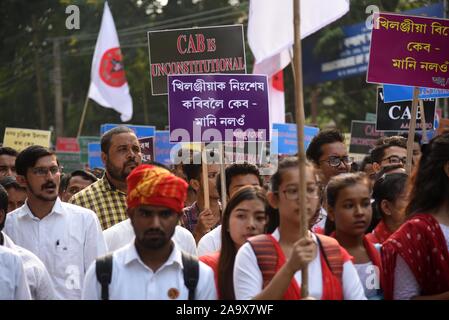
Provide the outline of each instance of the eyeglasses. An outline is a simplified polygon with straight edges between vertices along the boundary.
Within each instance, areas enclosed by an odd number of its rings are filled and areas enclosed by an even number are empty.
[[[33,174],[34,174],[37,176],[47,176],[49,171],[52,175],[56,175],[56,174],[61,172],[63,168],[64,167],[55,166],[53,166],[48,168],[46,167],[36,167],[31,169]]]
[[[402,158],[398,156],[394,155],[391,156],[383,159],[381,160],[384,161],[388,160],[389,164],[399,164],[401,163],[405,165],[407,161],[407,157],[402,157]]]
[[[319,162],[328,162],[328,164],[332,167],[336,167],[340,166],[342,162],[346,165],[350,165],[353,163],[354,159],[353,157],[345,156],[341,157],[331,156],[326,160],[322,160]]]
[[[292,187],[291,187],[281,191],[285,194],[284,195],[287,200],[298,200],[299,196],[298,188]],[[306,198],[311,199],[318,199],[319,197],[318,187],[308,187],[306,190]],[[280,192],[274,192],[278,194]]]

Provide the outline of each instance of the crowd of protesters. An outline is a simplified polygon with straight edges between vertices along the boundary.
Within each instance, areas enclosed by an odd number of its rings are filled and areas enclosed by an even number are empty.
[[[85,170],[64,173],[54,151],[40,146],[30,146],[20,152],[7,147],[0,147],[0,299],[48,300],[59,299],[179,299],[186,300],[309,299],[336,300],[395,299],[449,299],[449,133],[442,133],[423,145],[415,138],[411,174],[406,173],[407,139],[401,136],[381,137],[361,163],[354,163],[342,134],[336,129],[321,130],[312,140],[306,152],[306,192],[307,234],[301,238],[299,231],[302,227],[299,212],[299,160],[295,157],[282,157],[271,177],[261,176],[258,166],[246,162],[229,165],[224,169],[225,191],[221,185],[220,164],[208,163],[204,171],[201,164],[192,163],[196,152],[192,152],[172,169],[157,163],[144,163],[136,134],[125,126],[106,131],[101,138],[101,157],[105,169],[101,173]],[[308,270],[308,297],[301,297],[302,270]]]

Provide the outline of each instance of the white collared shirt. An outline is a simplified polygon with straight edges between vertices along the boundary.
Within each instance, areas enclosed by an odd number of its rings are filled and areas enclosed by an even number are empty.
[[[252,299],[260,293],[263,289],[263,281],[262,274],[259,267],[256,256],[252,248],[251,244],[247,242],[241,247],[237,253],[234,265],[234,276],[233,274],[235,295],[237,300],[247,300]],[[356,270],[351,261],[345,261],[343,265],[342,283],[343,295],[343,300],[366,300],[363,288]],[[309,295],[317,299],[321,299],[323,292],[323,288],[322,273],[320,257],[320,249],[317,245],[317,256],[308,264],[309,286]],[[299,286],[301,285],[301,272],[300,270],[295,273],[294,277]],[[279,229],[276,229],[272,235],[279,242],[280,236]],[[317,243],[316,236],[312,233],[313,240]]]
[[[130,219],[129,218],[103,231],[103,233],[107,246],[108,251],[112,252],[134,241],[135,235]],[[191,232],[185,228],[181,226],[176,226],[175,231],[172,237],[172,240],[175,241],[179,248],[185,252],[195,256],[197,256],[196,242]]]
[[[221,250],[221,233],[222,225],[220,225],[215,228],[203,236],[198,243],[198,255],[201,256],[210,254]]]
[[[23,264],[19,254],[12,250],[3,246],[0,246],[0,300],[30,300],[31,297],[26,280]]]
[[[27,203],[7,215],[4,231],[12,240],[16,244],[34,253],[45,265],[53,282],[53,285],[59,299],[80,299],[84,275],[90,264],[99,256],[103,255],[106,251],[106,246],[98,219],[94,212],[88,209],[64,202],[57,198],[51,212],[42,219],[35,217],[30,210]]]
[[[188,300],[188,290],[184,283],[183,268],[181,253],[175,242],[172,251],[166,262],[155,272],[143,263],[139,256],[135,247],[134,243],[130,243],[116,251],[113,252],[113,267],[111,283],[109,286],[109,300],[168,300],[173,299],[184,300]],[[200,266],[199,271],[199,277],[196,292],[195,300],[213,300],[217,299],[213,272],[211,268],[203,263],[199,262]],[[87,272],[85,279],[83,291],[83,299],[88,300],[100,300],[101,294],[101,287],[97,279],[95,269],[96,264],[94,262]]]
[[[37,256],[30,251],[14,244],[14,243],[7,235],[2,232],[4,243],[4,247],[12,249],[20,255],[24,268],[24,269],[32,300],[53,300],[58,298],[53,287],[53,284],[49,274],[45,266]]]

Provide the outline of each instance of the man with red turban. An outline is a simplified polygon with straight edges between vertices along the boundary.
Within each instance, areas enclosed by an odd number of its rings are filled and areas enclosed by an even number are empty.
[[[135,241],[113,252],[113,269],[112,278],[109,288],[109,299],[188,299],[189,291],[184,281],[184,265],[181,252],[176,244],[171,240],[181,215],[187,192],[187,183],[165,169],[152,165],[140,165],[133,170],[127,178],[127,213],[130,219],[136,236]],[[199,261],[199,270],[198,281],[195,292],[195,300],[216,299],[216,291],[214,286],[213,273],[209,267]],[[83,294],[83,299],[101,299],[100,286],[97,280],[95,270],[96,264],[92,264],[87,272]]]

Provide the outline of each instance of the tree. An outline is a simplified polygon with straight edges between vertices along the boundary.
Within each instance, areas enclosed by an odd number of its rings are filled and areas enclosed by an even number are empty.
[[[52,41],[56,36],[61,42],[62,82],[64,113],[64,136],[75,136],[89,85],[91,63],[103,11],[104,0],[43,0],[37,1],[15,0],[1,0],[0,5],[0,34],[2,41],[0,45],[0,58],[3,63],[0,67],[0,135],[3,136],[5,126],[48,129],[54,127],[53,57]],[[151,96],[147,36],[148,30],[182,28],[201,26],[224,25],[239,23],[247,24],[249,0],[108,0],[117,27],[128,81],[133,99],[134,113],[131,123],[156,125],[158,129],[164,129],[167,124],[168,109],[166,96]],[[349,131],[350,120],[364,118],[364,114],[375,110],[375,86],[367,84],[363,75],[313,86],[305,86],[305,108],[310,123],[310,113],[312,90],[318,90],[318,123],[322,126],[332,118],[343,131]],[[330,53],[338,51],[338,40],[342,37],[341,27],[364,21],[367,16],[364,9],[371,4],[376,4],[383,10],[403,10],[422,6],[430,1],[382,0],[351,1],[351,11],[341,19],[312,36],[319,40],[315,54]],[[100,125],[104,123],[120,123],[119,114],[112,110],[104,108],[90,100],[83,131],[83,135],[98,135]],[[65,27],[67,16],[64,9],[69,5],[77,5],[80,10],[80,30],[70,30]],[[294,112],[293,76],[290,66],[285,69],[286,104],[287,112]],[[247,73],[252,71],[253,57],[246,42]],[[326,106],[325,102],[333,100],[335,106]]]
[[[43,0],[39,1],[11,0],[0,1],[0,34],[3,40],[0,55],[3,63],[0,69],[0,136],[6,126],[47,129],[54,127],[54,101],[52,75],[53,66],[52,41],[56,36],[61,41],[62,83],[64,110],[64,136],[76,136],[82,110],[89,86],[92,58],[102,16],[104,0],[75,1],[71,0]],[[167,123],[167,96],[151,96],[150,86],[147,31],[157,29],[184,28],[188,27],[233,24],[246,15],[248,8],[248,0],[232,1],[237,5],[231,6],[228,0],[179,1],[147,0],[108,0],[119,35],[127,78],[129,84],[134,106],[133,124],[152,124],[163,130]],[[98,135],[101,123],[120,123],[119,114],[112,110],[101,107],[91,100],[88,109],[83,134],[88,135]],[[80,30],[70,30],[65,27],[66,15],[65,8],[69,5],[77,5],[80,10]]]
[[[376,85],[366,83],[366,74],[355,76],[339,80],[317,84],[312,86],[308,85],[304,87],[305,109],[308,123],[311,123],[311,98],[314,91],[319,92],[318,105],[318,126],[323,127],[332,122],[343,132],[350,132],[350,125],[352,120],[364,120],[367,112],[375,113],[376,109]],[[362,0],[360,1],[351,1],[350,12],[343,17],[332,24],[311,36],[311,38],[317,40],[317,47],[313,50],[316,55],[324,55],[335,56],[335,52],[339,51],[338,45],[343,36],[341,27],[363,22],[365,21],[370,13],[366,13],[366,8],[370,5],[376,5],[382,13],[386,11],[395,12],[399,12],[421,7],[439,1],[428,1],[420,0],[414,1],[396,0],[392,1],[388,0]],[[294,112],[291,72],[289,71],[285,74],[288,78],[286,88],[289,92],[287,101],[288,111]],[[303,64],[308,62],[303,61]]]

